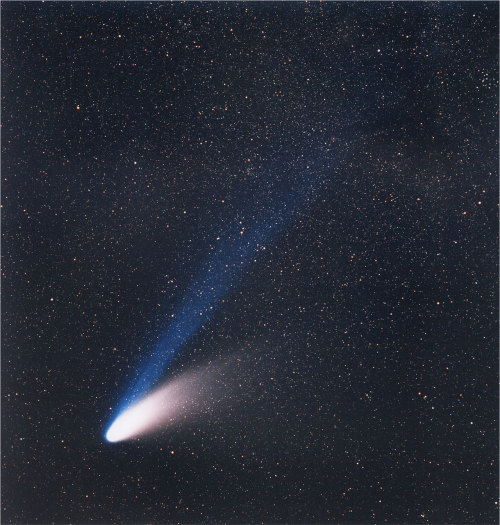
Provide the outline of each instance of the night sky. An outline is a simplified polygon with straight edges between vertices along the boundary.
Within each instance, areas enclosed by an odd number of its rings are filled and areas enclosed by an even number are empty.
[[[104,3],[2,2],[2,523],[11,523],[419,523],[496,523],[498,518],[498,8],[497,2],[442,3]],[[198,406],[159,432],[118,443],[106,442],[105,432],[131,387],[153,358],[151,384],[161,385],[218,362],[217,388],[205,389]]]

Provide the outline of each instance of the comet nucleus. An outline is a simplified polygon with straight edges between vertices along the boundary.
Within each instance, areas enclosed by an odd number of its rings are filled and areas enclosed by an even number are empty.
[[[216,380],[217,376],[220,372],[220,366],[210,364],[195,371],[187,372],[128,407],[119,414],[109,427],[105,435],[108,442],[117,442],[127,440],[162,429],[181,420],[186,420],[189,416],[203,411],[207,405],[214,388],[218,384]]]

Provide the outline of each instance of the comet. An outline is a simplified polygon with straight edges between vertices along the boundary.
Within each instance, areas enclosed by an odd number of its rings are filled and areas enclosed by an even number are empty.
[[[324,159],[306,162],[301,155],[276,160],[253,181],[253,186],[242,193],[241,205],[246,209],[237,213],[232,224],[225,224],[225,231],[217,237],[209,255],[195,276],[167,326],[148,356],[137,369],[118,407],[118,415],[105,434],[108,441],[114,442],[131,437],[165,422],[165,418],[174,417],[183,406],[179,400],[191,398],[183,386],[175,383],[165,390],[160,390],[148,395],[161,378],[172,361],[184,346],[210,319],[220,306],[222,300],[243,277],[246,269],[280,233],[290,226],[314,198],[321,186],[331,175],[347,151],[336,150],[335,159],[318,151],[318,157]],[[171,391],[174,386],[181,390],[174,396]],[[279,166],[283,172],[277,172]]]

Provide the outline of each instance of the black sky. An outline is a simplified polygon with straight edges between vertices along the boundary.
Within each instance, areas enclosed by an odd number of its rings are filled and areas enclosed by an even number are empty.
[[[240,3],[2,2],[2,522],[7,523],[325,523],[497,523],[498,511],[498,10],[497,2]],[[217,357],[240,355],[242,364],[226,378],[234,386],[224,407],[148,439],[110,445],[102,439],[108,420],[131,376],[161,335],[217,239],[271,206],[279,211],[304,176],[320,182],[290,224],[255,256],[208,323],[183,347],[164,379]]]

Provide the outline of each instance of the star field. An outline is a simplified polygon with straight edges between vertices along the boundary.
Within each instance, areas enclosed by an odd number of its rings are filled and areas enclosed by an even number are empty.
[[[494,2],[187,2],[3,2],[2,13],[2,523],[38,523],[497,523],[498,510],[498,3]],[[128,386],[165,336],[180,314],[195,304],[205,315],[161,373],[167,382],[215,361],[226,363],[193,416],[148,437],[110,444],[102,437]],[[204,291],[203,270],[210,267],[224,287],[220,294]]]

